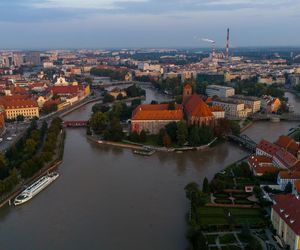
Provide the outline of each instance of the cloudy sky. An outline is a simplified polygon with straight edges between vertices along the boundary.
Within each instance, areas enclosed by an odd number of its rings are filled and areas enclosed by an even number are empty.
[[[209,38],[216,41],[217,46],[223,47],[225,43],[227,26],[231,29],[231,42],[233,47],[246,46],[300,46],[300,0],[294,0],[0,0],[0,48],[86,48],[139,47],[202,47],[209,46],[200,38]]]

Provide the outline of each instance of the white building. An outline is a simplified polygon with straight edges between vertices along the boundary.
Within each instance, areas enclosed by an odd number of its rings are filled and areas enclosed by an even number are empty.
[[[288,171],[280,171],[277,178],[277,183],[280,187],[281,190],[284,190],[287,184],[290,183],[294,186],[294,182],[297,180],[300,180],[300,171],[296,171],[292,172]]]
[[[250,108],[246,108],[244,104],[244,103],[241,102],[236,100],[233,100],[229,98],[217,98],[212,101],[212,104],[215,105],[220,106],[225,112],[225,116],[228,118],[238,119],[245,118],[250,114],[252,113],[252,110]]]
[[[207,87],[206,92],[208,96],[212,97],[213,96],[224,97],[226,98],[235,95],[235,89],[231,87],[229,87],[218,85],[210,85],[208,86]]]
[[[231,96],[230,99],[237,100],[243,103],[244,103],[245,107],[247,107],[251,108],[253,113],[260,111],[261,107],[261,100],[259,98],[251,96],[237,95],[233,95],[235,96]]]

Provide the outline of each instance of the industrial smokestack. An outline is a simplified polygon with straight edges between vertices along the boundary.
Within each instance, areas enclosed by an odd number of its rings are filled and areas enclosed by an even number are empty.
[[[230,36],[230,31],[228,27],[227,32],[227,36],[226,51],[226,61],[228,65],[229,62],[229,50]]]

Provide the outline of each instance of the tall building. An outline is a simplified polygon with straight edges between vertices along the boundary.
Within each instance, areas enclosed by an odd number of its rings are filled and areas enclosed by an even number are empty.
[[[40,52],[36,51],[31,51],[33,52],[28,52],[26,56],[26,62],[31,65],[41,65],[41,61]]]
[[[22,53],[17,52],[13,54],[13,65],[17,67],[21,66],[24,62],[24,58]]]

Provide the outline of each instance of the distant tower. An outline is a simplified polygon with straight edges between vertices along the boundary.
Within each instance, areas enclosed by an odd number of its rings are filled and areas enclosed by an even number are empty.
[[[192,89],[191,85],[187,84],[184,86],[183,93],[183,103],[185,103],[189,98],[192,94]]]
[[[228,66],[229,63],[229,50],[230,36],[230,31],[228,27],[227,31],[227,35],[226,50],[226,62]]]

